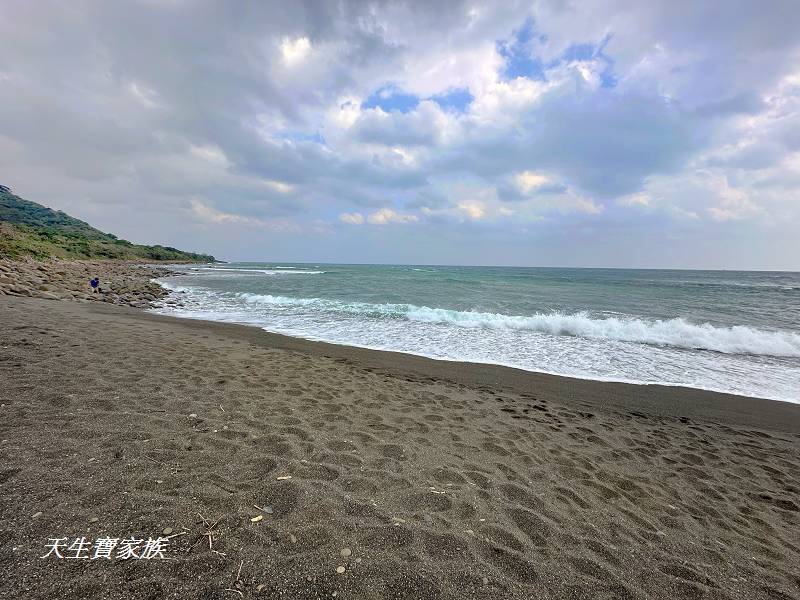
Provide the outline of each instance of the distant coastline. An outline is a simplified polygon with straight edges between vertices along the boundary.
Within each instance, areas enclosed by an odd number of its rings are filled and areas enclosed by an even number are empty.
[[[13,194],[9,187],[0,185],[0,258],[18,259],[28,257],[39,260],[56,259],[129,260],[175,262],[215,262],[213,255],[182,251],[169,246],[136,244],[96,229],[85,222],[70,216],[63,212],[51,209]]]

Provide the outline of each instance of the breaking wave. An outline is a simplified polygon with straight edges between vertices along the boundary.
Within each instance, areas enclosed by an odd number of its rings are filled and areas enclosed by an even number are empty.
[[[663,320],[647,320],[630,317],[595,317],[585,312],[566,314],[557,312],[518,316],[472,311],[461,311],[404,304],[375,304],[311,298],[294,298],[279,296],[244,293],[238,296],[249,303],[270,305],[274,307],[305,307],[311,310],[381,318],[389,318],[470,328],[530,331],[545,334],[609,340],[715,351],[728,354],[743,354],[790,357],[800,357],[800,334],[786,331],[768,331],[744,326],[720,327],[707,323],[697,324],[678,318]]]
[[[292,267],[277,267],[274,269],[245,269],[231,268],[203,267],[203,271],[235,273],[257,273],[269,275],[284,275],[317,274],[322,274],[326,271],[306,270],[299,270]]]

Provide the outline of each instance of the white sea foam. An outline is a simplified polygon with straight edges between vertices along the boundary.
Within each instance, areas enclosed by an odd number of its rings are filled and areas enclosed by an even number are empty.
[[[630,317],[594,317],[585,312],[570,314],[555,312],[521,316],[471,311],[461,311],[404,304],[375,304],[311,298],[300,298],[244,293],[239,296],[249,303],[288,307],[305,307],[313,310],[397,319],[470,328],[528,331],[546,334],[639,343],[715,351],[728,354],[742,354],[789,357],[800,357],[800,334],[786,331],[769,331],[744,326],[720,327],[707,323],[695,324],[680,318],[664,320],[647,320]]]
[[[316,274],[322,274],[326,271],[306,270],[298,270],[293,267],[277,267],[274,269],[246,269],[230,268],[204,267],[204,271],[236,273],[257,273],[269,275],[285,275]]]

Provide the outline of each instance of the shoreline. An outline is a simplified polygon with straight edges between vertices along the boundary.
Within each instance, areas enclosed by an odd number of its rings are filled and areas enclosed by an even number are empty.
[[[577,380],[491,365],[452,362],[291,338],[248,326],[165,316],[103,302],[71,302],[0,296],[0,364],[0,576],[13,597],[146,600],[177,595],[188,599],[237,597],[460,600],[467,597],[497,600],[620,598],[635,600],[693,598],[764,600],[795,597],[799,593],[797,532],[800,528],[800,405],[679,388]],[[43,560],[48,540],[132,536],[144,539],[170,535],[166,560]]]
[[[180,316],[159,312],[159,307],[152,307],[144,309],[152,314],[174,318],[201,321],[209,323],[221,323],[256,328],[268,334],[281,336],[311,342],[377,352],[385,352],[416,357],[446,363],[458,363],[468,365],[484,365],[539,375],[591,382],[620,384],[635,386],[655,386],[667,388],[684,388],[688,390],[714,393],[748,399],[791,404],[800,404],[800,400],[791,400],[761,396],[751,396],[741,393],[729,392],[710,388],[696,387],[679,383],[636,381],[617,379],[605,379],[588,376],[569,375],[553,372],[529,369],[496,362],[482,362],[431,356],[409,352],[369,346],[362,346],[292,335],[270,330],[258,324],[244,322],[240,323],[189,316]],[[174,290],[169,290],[172,295]]]
[[[726,421],[731,418],[737,424],[760,423],[769,428],[800,432],[800,403],[741,395],[678,385],[608,381],[531,371],[504,365],[433,358],[409,353],[312,340],[268,331],[256,325],[233,323],[167,315],[146,310],[141,314],[180,323],[198,323],[200,327],[222,331],[255,344],[278,349],[306,352],[328,357],[351,360],[361,366],[381,369],[394,375],[414,375],[447,380],[462,385],[494,387],[522,394],[536,390],[537,396],[548,400],[575,401],[587,406],[646,411],[658,416],[679,416]]]

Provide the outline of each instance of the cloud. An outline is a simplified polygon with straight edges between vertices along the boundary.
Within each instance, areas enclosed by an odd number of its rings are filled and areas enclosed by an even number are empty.
[[[257,226],[263,226],[267,224],[263,221],[255,218],[247,217],[241,215],[228,213],[218,210],[198,199],[190,199],[190,205],[192,213],[200,220],[207,223],[211,223],[222,224],[227,223]]]
[[[343,213],[339,215],[339,219],[341,222],[353,225],[362,225],[365,221],[364,216],[360,213]]]
[[[418,217],[416,215],[404,213],[400,213],[390,208],[383,208],[371,213],[367,217],[367,223],[378,225],[383,225],[391,223],[404,224],[413,223],[418,221]]]
[[[341,213],[338,218],[341,222],[352,225],[360,225],[367,223],[374,225],[401,224],[416,223],[420,218],[414,214],[398,212],[388,207],[384,207],[376,211],[367,214],[366,217],[361,213],[357,212],[351,213]]]
[[[21,195],[70,211],[132,239],[207,247],[223,257],[250,258],[278,247],[329,256],[340,247],[350,261],[375,245],[375,227],[335,227],[335,223],[368,225],[417,224],[383,231],[405,231],[397,243],[429,248],[430,261],[453,256],[450,244],[462,239],[460,261],[483,260],[487,244],[501,252],[494,260],[538,259],[542,252],[525,252],[534,237],[569,255],[620,260],[610,250],[621,235],[653,247],[640,255],[658,258],[657,232],[687,240],[700,267],[743,238],[766,249],[752,254],[765,264],[800,254],[795,232],[800,222],[800,11],[792,0],[777,0],[768,12],[753,2],[637,3],[609,0],[478,3],[462,0],[417,4],[347,0],[331,4],[258,3],[245,9],[208,1],[114,5],[92,0],[75,5],[46,0],[34,3],[11,0],[0,23],[0,173]],[[414,253],[392,246],[395,260]],[[187,215],[202,228],[183,228]]]
[[[284,38],[280,44],[280,50],[283,61],[287,66],[292,67],[303,61],[311,51],[312,47],[308,37],[299,37],[295,39]]]
[[[550,177],[544,174],[528,170],[516,174],[515,181],[520,191],[527,194],[552,182]]]

